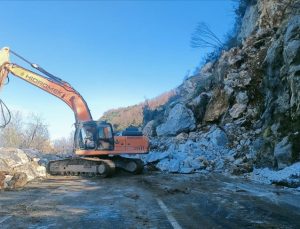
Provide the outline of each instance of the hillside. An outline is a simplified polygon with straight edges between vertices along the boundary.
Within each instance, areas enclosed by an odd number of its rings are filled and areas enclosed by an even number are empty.
[[[253,178],[268,176],[262,168],[268,168],[278,170],[288,168],[292,165],[296,165],[300,158],[300,85],[299,81],[300,73],[300,31],[299,0],[260,0],[256,1],[240,1],[240,9],[244,7],[239,20],[238,31],[234,37],[237,41],[237,45],[227,50],[223,50],[218,57],[207,63],[193,76],[186,80],[176,90],[176,96],[171,102],[165,103],[161,101],[158,106],[153,106],[147,113],[147,117],[143,111],[143,104],[119,109],[106,113],[106,119],[118,125],[124,127],[131,124],[144,126],[144,133],[151,138],[151,153],[144,159],[148,163],[154,164],[158,168],[164,171],[185,173],[215,171],[219,171],[236,175],[245,174]],[[292,182],[299,184],[299,171],[294,174],[295,178]],[[282,183],[291,183],[286,177]]]
[[[100,119],[105,120],[113,124],[115,130],[119,131],[124,129],[130,126],[135,126],[140,127],[146,122],[151,120],[151,117],[147,117],[147,114],[151,113],[152,116],[153,111],[161,109],[159,108],[172,100],[172,98],[176,97],[176,93],[175,89],[170,91],[162,94],[152,99],[148,100],[139,104],[122,108],[113,109],[106,111]]]

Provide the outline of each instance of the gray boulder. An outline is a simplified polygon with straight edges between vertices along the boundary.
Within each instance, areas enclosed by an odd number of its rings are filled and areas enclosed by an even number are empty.
[[[26,185],[28,181],[28,179],[27,174],[23,172],[16,172],[11,178],[10,180],[10,177],[8,182],[7,180],[7,187],[10,188],[20,188]]]
[[[4,165],[5,166],[10,170],[16,167],[26,164],[30,162],[29,159],[25,153],[21,150],[13,148],[0,148],[0,164]]]
[[[215,146],[224,147],[226,146],[228,142],[228,138],[225,132],[219,128],[212,128],[211,132],[207,135],[208,138],[211,144]]]
[[[192,111],[181,104],[176,104],[171,110],[167,118],[166,122],[160,125],[156,128],[157,135],[160,136],[166,135],[167,136],[174,136],[181,132],[194,130],[196,126],[196,124],[194,116]]]
[[[159,161],[169,156],[170,152],[169,154],[169,151],[164,151],[166,152],[151,152],[148,154],[147,155],[144,160],[146,163],[150,163],[154,162]]]
[[[144,135],[148,137],[153,137],[155,134],[155,122],[156,121],[152,120],[148,122],[143,129],[143,135]]]
[[[0,173],[2,174],[0,180],[0,188],[18,188],[24,186],[27,182],[32,180],[38,177],[46,177],[46,167],[39,165],[37,161],[33,159],[29,156],[22,150],[13,148],[0,148]]]
[[[158,166],[156,167],[162,171],[165,171],[173,173],[178,173],[180,170],[180,161],[176,159],[167,159],[167,158],[162,160],[155,166]]]

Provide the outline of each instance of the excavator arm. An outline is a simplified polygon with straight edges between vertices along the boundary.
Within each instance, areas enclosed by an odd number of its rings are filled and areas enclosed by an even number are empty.
[[[48,77],[43,76],[24,68],[19,66],[20,65],[10,63],[9,56],[10,51],[9,48],[3,48],[0,52],[0,90],[4,84],[7,78],[9,73],[10,73],[23,80],[51,94],[55,96],[65,102],[73,111],[76,119],[76,123],[88,121],[92,121],[93,120],[89,109],[86,102],[80,94],[66,82],[50,74],[39,66],[35,64],[30,64],[35,68],[43,73],[48,75]]]
[[[90,111],[84,99],[71,85],[59,78],[49,73],[45,70],[37,65],[31,63],[8,48],[4,48],[0,50],[0,89],[4,86],[9,73],[55,96],[66,103],[74,111],[76,122],[76,129],[74,139],[74,144],[75,154],[80,157],[49,162],[48,166],[48,170],[52,175],[63,174],[67,175],[72,174],[94,174],[104,176],[109,176],[113,174],[115,167],[120,168],[133,173],[140,173],[143,168],[143,162],[139,159],[130,159],[117,156],[123,154],[136,154],[147,153],[149,149],[149,141],[147,137],[140,135],[136,135],[114,136],[111,124],[99,121],[93,121]],[[41,75],[10,62],[10,52],[31,65],[34,68],[46,76]]]

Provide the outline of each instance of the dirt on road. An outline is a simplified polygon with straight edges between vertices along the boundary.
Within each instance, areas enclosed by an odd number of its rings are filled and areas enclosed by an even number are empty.
[[[267,185],[257,184],[238,179],[229,178],[216,174],[207,176],[198,174],[188,175],[153,173],[149,173],[137,176],[121,174],[108,179],[73,177],[50,177],[46,180],[33,182],[21,190],[0,192],[0,228],[132,228],[274,228],[300,228],[300,192],[293,190]]]

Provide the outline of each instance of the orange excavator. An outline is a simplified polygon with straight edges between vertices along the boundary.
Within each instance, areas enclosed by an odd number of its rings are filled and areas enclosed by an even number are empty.
[[[55,76],[36,64],[30,62],[10,49],[6,47],[0,50],[0,89],[4,86],[9,73],[20,78],[25,81],[55,96],[63,101],[73,110],[75,117],[75,122],[74,151],[76,156],[69,158],[49,162],[47,170],[52,175],[79,175],[100,176],[105,177],[113,175],[116,168],[120,168],[131,173],[137,174],[142,172],[144,166],[142,160],[129,157],[122,157],[122,155],[144,154],[148,152],[149,146],[149,140],[138,131],[133,129],[129,129],[123,132],[122,136],[114,136],[112,125],[104,121],[94,121],[87,104],[83,98],[70,84]],[[43,74],[38,74],[16,64],[10,62],[10,53],[31,65],[30,66]]]

